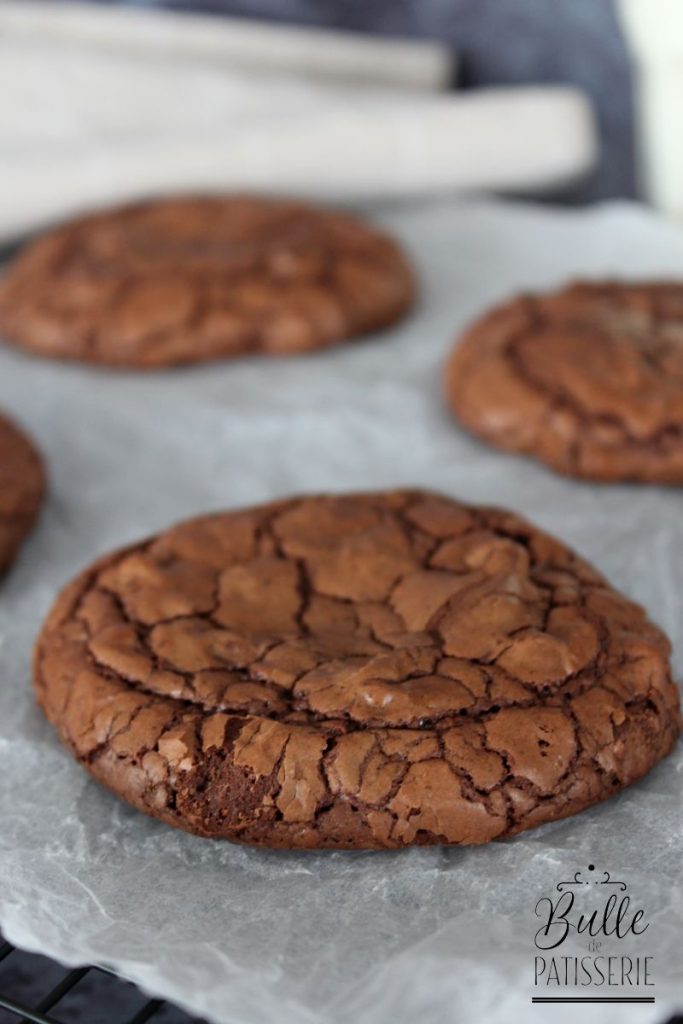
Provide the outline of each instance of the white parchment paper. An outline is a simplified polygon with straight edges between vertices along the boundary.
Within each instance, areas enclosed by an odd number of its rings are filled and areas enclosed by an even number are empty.
[[[575,1022],[578,1008],[531,1006],[536,901],[564,875],[591,862],[626,879],[651,924],[637,951],[654,957],[655,1006],[587,1006],[580,1009],[584,1022],[656,1022],[683,1003],[682,758],[680,749],[642,782],[604,805],[510,841],[472,849],[419,849],[396,853],[274,853],[193,838],[144,817],[99,788],[69,757],[33,704],[30,680],[31,643],[57,589],[94,556],[191,514],[301,492],[422,484],[472,502],[498,503],[519,510],[581,551],[619,587],[644,604],[674,640],[676,677],[683,675],[683,497],[679,489],[590,485],[561,478],[530,461],[498,454],[462,433],[443,407],[438,374],[454,333],[469,317],[516,289],[552,286],[574,275],[682,274],[683,231],[635,206],[616,204],[585,212],[474,202],[375,210],[376,217],[397,232],[413,255],[423,281],[422,306],[408,322],[379,338],[291,361],[249,360],[151,375],[117,374],[35,360],[0,350],[0,402],[30,429],[48,458],[52,490],[38,529],[0,593],[0,923],[12,941],[71,962],[104,961],[151,990],[224,1024],[397,1024]]]

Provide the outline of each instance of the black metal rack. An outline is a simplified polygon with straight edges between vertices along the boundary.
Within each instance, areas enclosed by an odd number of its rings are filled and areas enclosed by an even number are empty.
[[[40,955],[27,953],[18,949],[0,936],[0,1024],[103,1024],[192,1024],[206,1024],[206,1022],[190,1016],[180,1009],[162,1000],[148,998],[133,984],[124,980],[105,967],[89,966],[70,970]],[[48,991],[34,1002],[27,992],[10,995],[12,978],[7,977],[7,962],[14,954],[14,961],[21,960],[24,967],[13,972],[15,981],[23,973],[33,996],[40,985],[41,980],[48,982]],[[667,1020],[664,1024],[683,1024],[683,1014],[677,1014]],[[82,998],[68,1007],[68,1000],[80,989]]]
[[[206,1024],[165,1001],[148,998],[133,984],[124,980],[106,968],[97,966],[68,969],[47,958],[20,950],[0,936],[0,1024],[108,1024],[199,1024]]]

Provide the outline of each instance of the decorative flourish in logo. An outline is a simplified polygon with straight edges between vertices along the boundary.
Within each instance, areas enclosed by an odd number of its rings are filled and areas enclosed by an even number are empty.
[[[628,885],[622,881],[612,880],[609,871],[605,870],[602,879],[589,879],[585,880],[581,878],[581,870],[577,870],[572,881],[565,881],[559,882],[556,886],[557,891],[562,892],[566,889],[578,886],[603,885],[616,886],[623,892],[627,891]],[[589,863],[588,872],[595,872],[595,865]]]
[[[550,892],[537,900],[534,913],[541,921],[533,939],[539,953],[534,960],[534,991],[545,990],[544,994],[533,994],[532,1003],[616,1003],[654,1003],[652,969],[654,957],[633,950],[633,945],[649,928],[644,909],[634,904],[636,898],[629,894],[626,882],[612,878],[608,870],[599,870],[591,863],[585,869],[577,869],[571,879],[558,882]]]

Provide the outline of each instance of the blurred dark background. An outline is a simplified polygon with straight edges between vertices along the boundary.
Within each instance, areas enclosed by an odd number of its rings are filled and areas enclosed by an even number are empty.
[[[633,197],[637,194],[634,158],[632,85],[630,64],[612,0],[123,0],[132,6],[153,7],[249,17],[282,22],[338,28],[377,34],[419,38],[433,38],[451,43],[460,56],[459,87],[470,88],[497,84],[570,83],[582,87],[594,103],[600,129],[602,150],[599,168],[574,199],[584,201],[614,197]],[[120,0],[94,0],[108,5]]]

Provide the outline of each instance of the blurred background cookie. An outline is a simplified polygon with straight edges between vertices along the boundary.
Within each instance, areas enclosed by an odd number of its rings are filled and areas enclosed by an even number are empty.
[[[45,477],[41,459],[31,441],[7,418],[0,414],[0,574],[8,569],[14,560],[23,541],[34,525],[43,498],[45,487]]]
[[[400,318],[413,303],[416,287],[412,272],[398,245],[381,232],[351,215],[291,201],[239,196],[156,200],[88,216],[52,230],[28,245],[8,269],[0,285],[0,333],[9,340],[37,354],[140,369],[196,362],[248,353],[285,354],[316,349],[385,327]]]
[[[674,484],[683,484],[683,284],[674,283],[578,283],[550,296],[522,296],[492,311],[469,328],[455,350],[447,367],[446,392],[454,413],[468,429],[500,448],[533,455],[562,473],[604,481],[626,480]]]

